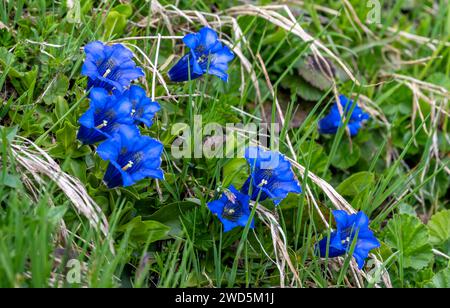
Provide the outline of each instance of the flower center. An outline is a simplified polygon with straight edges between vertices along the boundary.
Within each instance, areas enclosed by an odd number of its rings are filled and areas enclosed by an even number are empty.
[[[204,54],[202,54],[197,60],[198,63],[203,63],[207,61],[208,59],[208,55]]]
[[[111,69],[108,68],[103,75],[104,79],[105,78],[111,73]]]
[[[95,127],[98,129],[102,129],[102,128],[107,126],[108,125],[108,121],[107,120],[103,120],[103,122],[99,125]]]
[[[242,207],[241,203],[237,200],[233,201],[228,201],[225,205],[222,212],[222,217],[230,221],[237,221],[242,215],[243,214]]]
[[[130,160],[123,168],[122,166],[122,170],[125,171],[132,167],[134,163],[134,162]]]
[[[261,187],[268,184],[268,181],[266,179],[262,179],[259,185],[257,186]]]

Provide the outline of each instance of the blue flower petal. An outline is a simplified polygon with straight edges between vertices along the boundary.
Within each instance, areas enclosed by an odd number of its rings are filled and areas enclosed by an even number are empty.
[[[212,201],[208,203],[208,207],[212,213],[216,215],[222,223],[224,227],[224,232],[227,232],[236,227],[240,226],[245,227],[249,219],[251,214],[249,202],[250,200],[248,196],[243,194],[238,191],[232,186],[230,186],[227,193],[226,191],[219,200]],[[249,227],[254,228],[254,220],[252,220]]]
[[[228,76],[226,72],[228,68],[228,62],[234,58],[234,54],[230,51],[228,47],[222,45],[218,38],[217,33],[213,30],[209,28],[202,28],[198,33],[192,34],[187,34],[183,39],[184,43],[190,48],[190,52],[182,57],[169,71],[168,75],[171,81],[178,82],[193,80],[200,77],[206,73],[216,76],[227,82]]]

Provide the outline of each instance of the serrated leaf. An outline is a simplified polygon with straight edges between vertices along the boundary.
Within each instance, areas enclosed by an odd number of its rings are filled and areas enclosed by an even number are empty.
[[[450,267],[449,269],[448,267],[443,270],[439,272],[432,278],[431,282],[428,283],[424,286],[427,288],[450,288]]]
[[[363,172],[356,173],[352,175],[346,179],[337,187],[337,191],[341,194],[345,196],[355,196],[359,193],[367,189],[373,185],[375,181],[375,175],[370,172],[363,171]]]
[[[428,223],[428,227],[430,236],[430,243],[433,245],[440,245],[450,239],[450,210],[445,210],[437,213],[433,215]]]
[[[417,218],[410,215],[396,215],[387,223],[385,234],[385,241],[393,250],[401,252],[397,257],[399,261],[399,265],[403,265],[404,268],[413,268],[419,270],[427,266],[431,261],[433,257],[432,248],[429,242],[429,235],[426,226]]]

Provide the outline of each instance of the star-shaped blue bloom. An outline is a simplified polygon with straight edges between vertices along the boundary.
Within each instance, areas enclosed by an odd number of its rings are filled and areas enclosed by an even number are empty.
[[[122,125],[133,125],[134,120],[131,116],[132,108],[132,103],[126,99],[122,99],[118,96],[113,94],[111,96],[104,88],[92,88],[89,95],[90,101],[90,108],[80,117],[79,122],[81,126],[76,137],[84,144],[93,144],[111,137],[118,128]]]
[[[256,201],[259,195],[259,201],[262,201],[268,198],[272,200],[276,206],[290,193],[301,193],[302,191],[301,187],[295,175],[292,170],[291,165],[287,158],[279,152],[267,151],[260,147],[248,147],[245,152],[245,157],[250,166],[251,172],[250,176],[244,184],[241,190],[241,192],[248,195],[251,187],[251,199]]]
[[[113,137],[105,141],[98,146],[97,151],[98,155],[104,160],[108,160],[110,162],[104,177],[104,181],[109,188],[121,186],[129,186],[145,178],[150,178],[163,179],[164,175],[162,169],[160,168],[163,145],[158,141],[147,136],[140,135],[138,130],[127,126],[122,126]]]
[[[131,81],[143,76],[145,75],[141,68],[137,67],[133,59],[133,53],[121,44],[116,44],[111,46],[105,45],[99,41],[95,41],[88,44],[84,48],[86,58],[81,70],[81,74],[88,77],[88,89],[92,87],[102,87],[109,91],[114,89],[120,92],[122,92],[130,85]]]
[[[344,211],[340,210],[336,210],[332,212],[336,222],[337,230],[330,233],[328,257],[337,257],[347,254],[350,250],[352,244],[356,236],[356,242],[353,255],[360,269],[362,269],[370,251],[371,250],[380,247],[380,243],[369,228],[369,218],[361,211],[356,214],[348,214]],[[315,248],[321,257],[326,257],[328,237],[324,237]]]
[[[121,95],[126,98],[130,101],[132,105],[131,114],[132,118],[135,119],[136,124],[140,123],[144,123],[148,127],[152,126],[153,122],[154,115],[160,110],[160,106],[157,102],[153,102],[150,98],[148,98],[144,89],[136,85],[133,85]]]
[[[319,132],[322,134],[336,134],[339,128],[344,122],[341,117],[338,107],[337,102],[332,106],[328,115],[323,118],[319,121]],[[356,104],[350,116],[348,123],[348,127],[350,131],[351,136],[355,136],[358,132],[362,125],[362,122],[367,120],[371,117],[366,113]],[[344,116],[348,118],[349,112],[353,109],[354,101],[349,99],[343,95],[340,95],[339,98],[340,103],[344,112]]]
[[[183,42],[190,48],[190,52],[185,55],[169,70],[168,75],[171,81],[178,82],[192,80],[198,78],[207,73],[214,75],[225,81],[229,80],[226,72],[228,68],[228,62],[234,58],[234,55],[229,48],[221,43],[216,32],[208,27],[203,27],[198,33],[188,34],[183,38]]]
[[[245,227],[250,217],[251,212],[249,203],[250,199],[247,195],[243,194],[238,191],[232,186],[230,186],[220,199],[208,203],[208,207],[212,213],[216,215],[222,223],[224,227],[224,232],[228,232],[234,228],[240,226]],[[250,228],[254,228],[254,219],[250,223]]]

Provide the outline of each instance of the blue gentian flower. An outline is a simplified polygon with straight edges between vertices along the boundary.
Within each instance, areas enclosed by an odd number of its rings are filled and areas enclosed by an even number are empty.
[[[301,193],[302,191],[301,187],[291,167],[291,165],[287,158],[278,152],[268,151],[265,150],[260,147],[248,147],[245,152],[245,157],[250,166],[251,172],[249,177],[242,187],[241,192],[248,195],[251,187],[251,199],[256,201],[259,195],[259,201],[262,201],[268,198],[273,200],[276,206],[290,193]]]
[[[144,178],[150,178],[163,179],[163,172],[160,167],[161,163],[161,156],[163,149],[163,145],[158,141],[147,136],[140,135],[137,128],[126,126],[122,126],[113,137],[105,141],[98,146],[97,153],[102,159],[110,162],[104,177],[104,181],[109,188],[121,186],[129,186]]]
[[[322,134],[336,134],[339,128],[344,122],[341,117],[338,107],[336,102],[331,108],[330,113],[319,121],[319,132]],[[348,123],[348,127],[350,131],[351,136],[355,136],[358,132],[362,125],[362,122],[369,119],[371,117],[366,113],[356,104],[350,116]],[[349,99],[343,95],[340,95],[339,98],[340,103],[344,112],[344,116],[348,118],[349,112],[353,109],[354,101]]]
[[[111,137],[118,128],[122,125],[132,125],[134,121],[131,116],[132,108],[132,103],[113,94],[110,95],[104,88],[92,88],[89,95],[90,101],[90,108],[80,117],[79,122],[81,125],[77,135],[77,138],[84,144],[93,144]]]
[[[361,211],[356,214],[348,214],[344,211],[340,210],[336,210],[332,212],[336,222],[337,230],[330,233],[330,238],[326,237],[321,240],[316,247],[316,252],[322,257],[326,257],[327,243],[329,240],[329,246],[328,257],[336,257],[344,255],[348,253],[354,240],[356,241],[355,247],[353,252],[353,256],[357,263],[359,268],[362,269],[370,251],[371,250],[380,247],[380,243],[369,228],[369,218]]]
[[[160,106],[157,102],[153,102],[150,98],[148,98],[144,89],[133,84],[130,88],[123,93],[123,97],[126,97],[132,104],[131,116],[135,121],[137,125],[139,122],[144,123],[148,127],[152,126],[155,113],[160,110]]]
[[[86,58],[82,68],[81,74],[88,77],[88,90],[92,87],[101,87],[110,91],[114,89],[120,92],[122,92],[130,85],[131,81],[143,76],[145,75],[141,68],[137,67],[133,59],[133,53],[121,44],[116,44],[111,46],[105,45],[99,41],[95,41],[88,44],[84,48]]]
[[[216,32],[208,27],[203,27],[198,33],[188,34],[183,38],[183,42],[190,48],[190,52],[182,57],[169,71],[168,75],[171,81],[178,82],[192,80],[200,77],[206,73],[214,75],[225,81],[229,80],[226,72],[228,68],[228,62],[234,58],[234,55],[229,48],[221,43]]]
[[[230,186],[220,199],[208,203],[208,206],[212,213],[218,216],[224,227],[224,232],[228,232],[234,228],[240,226],[245,227],[250,217],[251,212],[249,204],[250,199],[248,195],[243,194],[238,191],[232,186]],[[254,229],[254,218],[251,222],[250,227]]]

